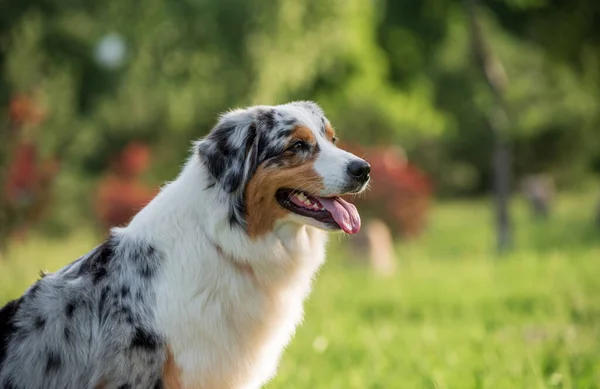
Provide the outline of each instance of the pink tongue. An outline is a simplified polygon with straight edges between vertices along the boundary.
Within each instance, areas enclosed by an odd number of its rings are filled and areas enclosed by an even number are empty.
[[[324,208],[328,210],[336,222],[343,230],[345,232],[349,234],[355,234],[360,230],[361,222],[359,214],[355,206],[339,197],[335,197],[333,198],[318,198],[318,200]]]

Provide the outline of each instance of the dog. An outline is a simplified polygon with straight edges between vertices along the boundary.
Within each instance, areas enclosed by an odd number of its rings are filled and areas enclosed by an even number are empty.
[[[275,376],[280,357],[303,316],[303,302],[309,293],[313,277],[324,261],[328,231],[341,231],[352,235],[360,230],[360,218],[355,206],[339,197],[362,192],[370,181],[370,164],[336,146],[336,134],[321,108],[314,102],[301,101],[275,106],[256,106],[223,113],[210,133],[193,144],[192,152],[175,180],[167,184],[126,226],[113,228],[105,242],[56,272],[43,276],[19,298],[8,303],[0,312],[0,386],[4,389],[258,389]]]

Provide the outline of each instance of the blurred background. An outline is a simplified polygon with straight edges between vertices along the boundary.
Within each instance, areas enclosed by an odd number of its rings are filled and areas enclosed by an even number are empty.
[[[368,159],[373,168],[372,190],[355,201],[364,219],[360,235],[335,239],[307,307],[306,319],[283,359],[280,374],[267,388],[594,388],[600,387],[600,42],[600,3],[596,0],[148,0],[24,0],[4,1],[0,5],[0,304],[20,295],[41,269],[56,270],[95,246],[112,226],[123,224],[154,196],[163,182],[174,178],[190,149],[191,141],[208,133],[221,111],[253,104],[277,104],[299,99],[315,100],[324,108],[346,148]]]

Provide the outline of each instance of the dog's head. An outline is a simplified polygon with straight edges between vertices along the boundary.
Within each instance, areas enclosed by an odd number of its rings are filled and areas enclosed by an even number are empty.
[[[370,165],[363,160],[336,147],[337,138],[328,120],[319,106],[312,102],[295,102],[277,106],[257,106],[225,113],[209,134],[197,144],[197,152],[214,180],[214,184],[224,190],[231,206],[231,222],[246,228],[250,237],[256,237],[273,230],[278,223],[290,222],[314,226],[326,230],[342,230],[348,233],[356,233],[360,228],[360,217],[355,207],[339,197],[345,194],[355,194],[364,190],[370,180]]]

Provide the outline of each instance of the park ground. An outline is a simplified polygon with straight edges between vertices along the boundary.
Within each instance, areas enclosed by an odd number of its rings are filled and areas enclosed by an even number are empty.
[[[526,389],[559,388],[571,389],[600,388],[600,231],[594,228],[595,193],[560,195],[550,220],[535,223],[520,200],[513,203],[515,236],[514,251],[503,257],[494,256],[493,217],[488,201],[479,200],[434,204],[427,232],[415,241],[399,244],[397,248],[398,269],[396,274],[383,278],[348,262],[345,237],[333,238],[327,262],[314,283],[314,290],[306,305],[305,320],[284,355],[279,372],[266,389],[302,388],[321,389],[418,389],[521,388]],[[38,275],[40,269],[53,271],[92,248],[99,240],[98,236],[82,230],[63,241],[37,237],[13,246],[0,266],[0,304],[18,296]]]

